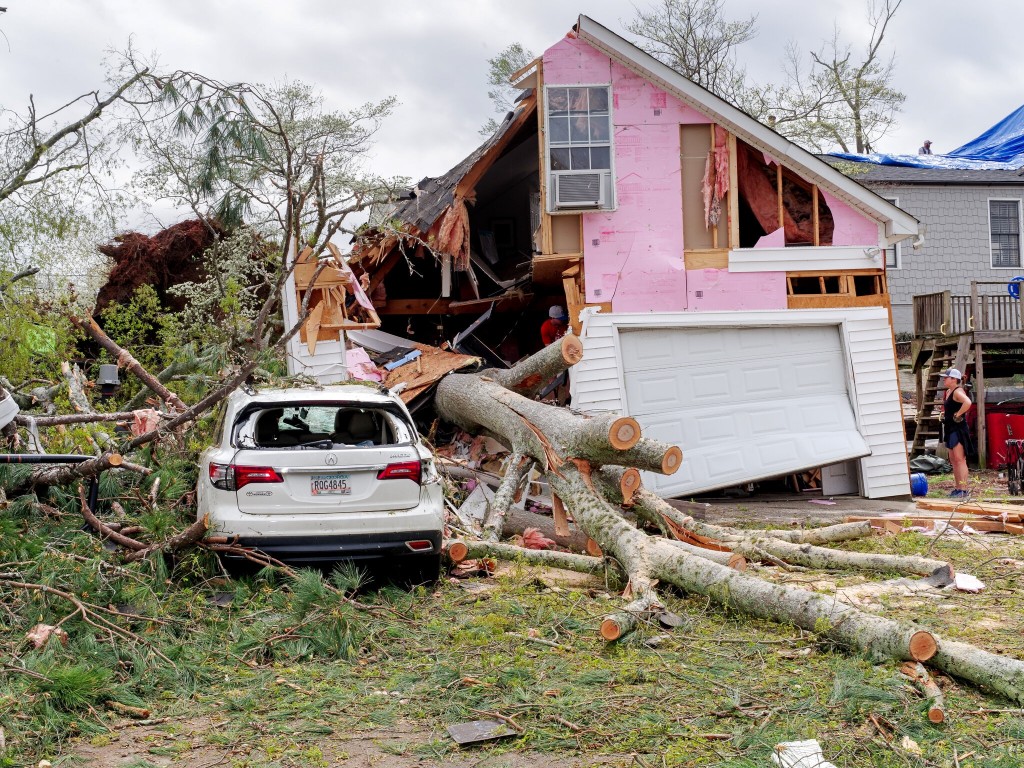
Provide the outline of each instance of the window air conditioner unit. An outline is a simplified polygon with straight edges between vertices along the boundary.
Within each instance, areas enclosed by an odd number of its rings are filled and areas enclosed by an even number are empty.
[[[554,189],[553,200],[555,209],[603,208],[608,206],[611,196],[611,172],[606,171],[567,171],[553,172],[552,177]]]

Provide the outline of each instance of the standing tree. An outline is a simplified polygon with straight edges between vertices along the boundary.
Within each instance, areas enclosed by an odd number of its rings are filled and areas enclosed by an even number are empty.
[[[295,81],[276,85],[226,84],[193,73],[181,71],[150,81],[151,100],[142,105],[132,127],[136,147],[147,163],[138,180],[153,198],[169,200],[192,211],[213,230],[234,232],[212,249],[207,281],[181,290],[189,296],[192,309],[210,318],[230,307],[233,317],[251,328],[266,326],[264,296],[279,297],[291,267],[288,261],[289,243],[308,245],[318,257],[335,235],[355,233],[349,219],[353,214],[391,199],[406,183],[406,179],[384,179],[365,172],[361,163],[380,124],[391,112],[396,100],[389,98],[345,112],[325,110],[322,96],[311,86]],[[251,255],[269,248],[276,258],[256,264]],[[155,103],[158,115],[173,114],[174,120],[150,118]],[[233,328],[231,343],[238,344],[242,328]],[[202,322],[198,314],[191,322]]]
[[[661,4],[649,12],[640,11],[627,29],[639,38],[641,47],[685,76],[778,130],[784,136],[818,152],[840,147],[843,151],[871,152],[874,144],[892,128],[905,96],[893,87],[895,57],[884,58],[882,48],[888,26],[903,0],[868,0],[867,13],[870,35],[863,57],[854,57],[852,45],[842,42],[837,27],[831,39],[805,61],[796,43],[788,43],[784,57],[784,77],[780,83],[752,83],[736,57],[738,46],[756,36],[756,16],[731,21],[724,16],[722,0],[661,0]]]
[[[742,107],[749,99],[745,70],[737,63],[736,50],[739,45],[756,37],[756,14],[740,20],[725,19],[722,0],[661,0],[660,4],[647,13],[638,9],[636,17],[626,28],[640,39],[640,46],[649,53],[702,87]]]
[[[508,46],[495,56],[488,60],[488,84],[491,88],[487,93],[492,102],[495,113],[503,116],[512,108],[520,90],[510,85],[511,76],[534,60],[537,56],[516,41]],[[497,129],[500,123],[492,116],[479,131],[482,136],[491,136]]]

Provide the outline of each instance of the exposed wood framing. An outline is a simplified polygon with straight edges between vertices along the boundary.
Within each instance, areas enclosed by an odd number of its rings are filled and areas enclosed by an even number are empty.
[[[556,254],[535,256],[532,261],[532,279],[535,284],[548,285],[555,285],[560,284],[564,271],[580,263],[582,256],[581,252],[573,254]]]
[[[782,165],[776,160],[776,180],[778,207],[778,227],[784,227],[784,212],[783,189],[783,180]]]
[[[515,122],[504,134],[505,140],[499,141],[489,148],[458,183],[454,191],[454,199],[471,199],[476,186],[484,175],[492,166],[521,128],[533,117],[534,111],[524,107],[515,118]],[[541,100],[536,93],[524,99],[524,106],[532,99],[537,101],[536,113],[540,116]],[[539,126],[543,127],[543,121],[539,119]]]
[[[715,150],[715,125],[713,122],[709,124],[710,134],[710,140],[711,154],[709,157],[713,158]],[[719,228],[717,224],[712,229],[712,248],[717,249],[719,248]],[[732,162],[730,158],[730,163]]]
[[[811,194],[812,196],[812,214],[813,242],[814,246],[820,246],[820,231],[819,208],[819,194],[817,184],[812,184]]]
[[[728,264],[729,252],[725,249],[719,249],[715,250],[689,250],[684,252],[684,265],[687,270],[710,269],[728,269]],[[717,233],[717,228],[711,231]]]
[[[736,136],[730,132],[727,136],[727,144],[729,156],[729,174],[730,172],[728,199],[729,239],[729,249],[740,247],[739,226],[738,185],[737,142]]]
[[[546,106],[544,98],[544,74],[543,59],[537,61],[536,116],[538,131],[540,206],[539,216],[540,222],[540,236],[538,246],[542,255],[553,253],[553,242],[551,222],[551,217],[547,210],[548,206],[547,199],[549,173],[546,152],[547,145],[546,138]]]
[[[572,330],[575,335],[580,336],[582,325],[579,315],[585,304],[585,296],[582,283],[582,267],[577,264],[564,271],[562,275],[568,313]]]

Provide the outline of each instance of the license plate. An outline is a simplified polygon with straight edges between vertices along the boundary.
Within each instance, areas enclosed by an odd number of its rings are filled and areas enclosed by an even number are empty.
[[[352,490],[349,484],[350,474],[336,473],[338,474],[318,475],[311,476],[311,495],[315,496],[328,495],[350,495]]]

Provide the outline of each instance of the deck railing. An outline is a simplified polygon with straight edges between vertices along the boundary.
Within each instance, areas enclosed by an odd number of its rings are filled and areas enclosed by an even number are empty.
[[[1005,282],[981,281],[972,281],[972,293],[968,295],[953,295],[948,291],[913,296],[914,333],[916,337],[954,335],[975,331],[1020,331],[1024,326],[1021,319],[1024,312],[1023,302],[1005,293],[981,294],[977,288],[982,285],[996,285],[1005,286]]]

